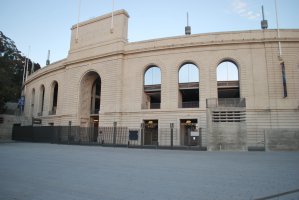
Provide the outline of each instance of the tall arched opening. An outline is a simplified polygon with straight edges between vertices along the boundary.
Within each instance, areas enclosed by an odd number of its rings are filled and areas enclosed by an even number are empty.
[[[161,101],[161,71],[159,67],[154,65],[152,65],[148,67],[144,74],[144,85],[143,100],[142,109],[160,109]]]
[[[238,66],[233,62],[228,60],[220,63],[217,68],[217,83],[218,95],[218,99],[221,98],[240,98],[239,79],[239,73]]]
[[[49,115],[56,115],[57,106],[58,98],[58,83],[59,82],[55,81],[51,84],[51,93],[50,106]]]
[[[30,114],[31,112],[30,116],[33,117],[34,115],[34,111],[35,97],[35,88],[32,89],[31,98],[31,109]]]
[[[39,91],[39,105],[38,116],[42,116],[43,114],[44,108],[44,104],[45,90],[45,86],[43,85],[41,85]]]
[[[101,101],[101,79],[98,73],[94,71],[90,71],[84,75],[81,81],[80,88],[80,98],[79,107],[80,125],[83,127],[98,127],[99,125],[99,116]]]
[[[181,108],[198,108],[199,106],[199,70],[197,66],[195,64],[191,63],[185,63],[180,67],[179,72],[179,103],[178,107]]]

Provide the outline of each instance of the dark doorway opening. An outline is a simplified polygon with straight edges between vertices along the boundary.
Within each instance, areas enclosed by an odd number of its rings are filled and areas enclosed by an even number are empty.
[[[91,131],[90,138],[91,136],[90,141],[93,142],[97,142],[98,136],[99,122],[99,118],[98,116],[95,116],[91,117]]]
[[[181,145],[184,146],[195,146],[199,144],[199,140],[200,140],[199,136],[199,132],[197,129],[197,119],[181,119],[180,122],[180,137]]]
[[[158,145],[158,120],[144,120],[145,127],[144,132],[144,145]]]

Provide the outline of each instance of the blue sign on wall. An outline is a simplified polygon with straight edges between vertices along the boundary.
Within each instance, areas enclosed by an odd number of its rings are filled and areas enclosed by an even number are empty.
[[[20,106],[24,106],[25,102],[25,96],[21,96],[21,97],[18,102],[19,107]]]

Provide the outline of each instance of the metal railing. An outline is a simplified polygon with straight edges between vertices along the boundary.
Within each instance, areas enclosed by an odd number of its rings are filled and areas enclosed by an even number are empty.
[[[211,99],[206,99],[206,107],[208,108],[225,107],[246,107],[246,99],[244,98],[209,98]]]
[[[232,88],[230,87],[239,87],[239,81],[217,81],[217,86],[220,87],[224,87],[224,88],[228,87]]]
[[[198,89],[199,87],[199,82],[189,82],[187,83],[179,83],[179,89],[182,89],[180,90],[185,89]]]
[[[142,104],[141,108],[144,109],[160,109],[161,105],[161,103],[145,103],[143,104]]]
[[[14,126],[13,128],[12,139],[18,141],[46,143],[69,144],[97,145],[106,146],[132,147],[133,148],[150,148],[183,149],[202,150],[206,150],[206,147],[202,147],[202,142],[201,134],[195,138],[190,136],[190,143],[186,145],[178,145],[180,136],[176,128],[162,128],[158,129],[158,141],[154,141],[152,137],[148,137],[153,133],[147,131],[145,126],[137,129],[130,129],[126,127],[113,126],[109,127],[90,127],[68,126]],[[148,143],[149,138],[152,138],[152,144]]]
[[[199,108],[199,101],[191,101],[189,102],[182,102],[180,106],[178,107],[183,108]]]
[[[161,91],[161,84],[156,84],[152,85],[144,85],[144,91],[146,92]]]

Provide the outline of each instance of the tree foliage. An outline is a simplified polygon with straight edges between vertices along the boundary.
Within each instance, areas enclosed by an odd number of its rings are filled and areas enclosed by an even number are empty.
[[[22,55],[22,54],[17,48],[13,40],[12,40],[6,36],[0,31],[0,113],[4,111],[4,107],[5,103],[10,101],[15,103],[20,98],[22,87],[23,78],[23,74],[25,63],[26,57]],[[32,60],[28,59],[28,76],[31,72]],[[33,63],[34,72],[39,69],[41,65]]]

